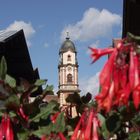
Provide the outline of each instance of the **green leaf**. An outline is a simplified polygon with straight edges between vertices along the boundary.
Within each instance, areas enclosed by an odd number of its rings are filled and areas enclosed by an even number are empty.
[[[36,86],[41,86],[46,84],[47,80],[43,80],[37,79],[35,83],[33,84]]]
[[[100,120],[101,124],[101,133],[105,139],[107,139],[109,135],[109,131],[107,129],[106,125],[105,118],[102,114],[98,113],[98,119]]]
[[[43,107],[40,109],[40,113],[35,116],[36,117],[30,118],[30,121],[39,122],[41,118],[42,119],[47,119],[49,115],[53,112],[53,110],[56,106],[57,104],[53,101],[52,101],[46,106],[48,107]]]
[[[73,129],[71,125],[66,125],[66,129],[68,132],[73,131]]]
[[[38,137],[40,138],[44,135],[48,135],[52,132],[53,126],[53,124],[51,122],[50,124],[44,127],[39,127],[39,129],[35,131],[34,131],[31,133]]]
[[[16,80],[12,77],[10,75],[6,74],[5,83],[7,83],[11,88],[15,88],[16,86]]]
[[[18,139],[21,140],[29,140],[29,131],[28,130],[24,130],[18,133],[17,134]]]
[[[4,113],[0,111],[0,117],[2,117]]]
[[[134,40],[139,41],[140,41],[140,36],[137,36],[129,32],[127,32],[127,36]]]
[[[44,88],[43,93],[45,93],[47,95],[54,95],[53,89],[54,89],[53,85],[47,85],[45,89]]]
[[[99,93],[100,93],[102,89],[101,84],[99,87]]]
[[[5,78],[7,71],[7,65],[6,61],[4,57],[1,58],[0,67],[0,77],[1,79],[5,79]]]
[[[131,122],[134,126],[135,125],[139,126],[140,124],[140,113],[137,112],[133,118],[132,117]]]
[[[114,133],[118,131],[116,130],[119,130],[121,126],[121,122],[118,114],[116,113],[112,113],[106,120],[106,126],[108,130],[110,133]]]
[[[90,108],[94,108],[92,107],[97,108],[97,101],[96,103],[95,99],[93,99],[86,105]]]
[[[38,90],[38,87],[35,87],[29,92],[32,93]]]
[[[57,133],[60,132],[64,132],[65,130],[65,124],[64,113],[62,113],[64,112],[60,113],[56,120],[56,121],[53,127],[53,131]]]
[[[54,88],[53,85],[47,85],[45,89],[44,88],[44,92],[51,91],[53,91]]]
[[[136,53],[139,54],[140,54],[140,48],[136,48]]]
[[[128,140],[139,140],[140,138],[140,134],[137,132],[132,132],[128,133],[129,135]]]
[[[18,86],[16,87],[17,91],[17,92],[21,93],[25,92],[25,90],[23,86]]]
[[[81,97],[82,102],[85,104],[89,103],[92,98],[92,94],[91,94],[88,92],[87,94]]]
[[[14,110],[18,108],[20,104],[20,101],[17,95],[12,94],[10,97],[9,95],[9,97],[5,102],[5,106],[9,109],[14,109]]]
[[[12,111],[9,112],[10,118],[15,117],[16,117],[16,113]]]
[[[135,35],[129,32],[127,34],[127,39],[128,37],[129,41],[132,41],[137,43],[140,44],[140,36]]]

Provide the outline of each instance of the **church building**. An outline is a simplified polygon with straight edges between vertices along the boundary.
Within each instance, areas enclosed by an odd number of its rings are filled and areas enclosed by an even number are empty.
[[[63,42],[61,47],[59,51],[59,65],[58,63],[59,86],[58,85],[59,90],[58,93],[60,101],[60,106],[66,106],[69,104],[66,102],[66,98],[67,98],[69,94],[72,94],[76,92],[80,93],[78,82],[78,69],[77,52],[74,43],[71,41],[69,36],[67,33],[67,36],[64,42]]]

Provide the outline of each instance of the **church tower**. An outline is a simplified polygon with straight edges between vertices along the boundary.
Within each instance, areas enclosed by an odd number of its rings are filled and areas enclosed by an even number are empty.
[[[59,75],[59,89],[58,93],[60,98],[60,106],[63,106],[68,105],[65,99],[67,98],[69,94],[73,94],[75,92],[80,92],[78,82],[78,67],[77,56],[77,52],[74,44],[70,39],[69,35],[67,34],[66,40],[63,42],[61,47],[59,51],[59,63],[58,67]]]

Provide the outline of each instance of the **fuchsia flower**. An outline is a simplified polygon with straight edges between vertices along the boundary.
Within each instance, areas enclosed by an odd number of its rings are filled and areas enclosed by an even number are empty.
[[[112,104],[112,100],[115,92],[114,89],[115,88],[114,83],[112,80],[113,71],[114,67],[114,62],[118,53],[117,49],[114,49],[114,50],[109,58],[109,59],[106,63],[100,74],[99,79],[101,87],[101,91],[100,94],[95,97],[96,101],[97,100],[99,107],[99,108],[103,108],[102,107],[106,109],[107,112],[110,111]],[[111,84],[112,83],[114,84]]]
[[[134,104],[136,109],[138,109],[140,102],[140,90],[138,90],[138,88],[136,87],[138,87],[140,83],[139,78],[138,65],[138,58],[135,54],[134,59],[134,85],[133,98]]]
[[[0,140],[6,139],[7,140],[14,140],[14,135],[12,126],[10,118],[8,114],[4,114],[2,117],[2,118],[0,126]]]
[[[60,139],[62,140],[66,140],[66,139],[63,134],[64,133],[59,132],[58,134]]]
[[[93,135],[92,140],[99,140],[98,135],[98,130],[97,132],[99,125],[99,121],[96,116],[93,118]]]
[[[41,140],[47,140],[47,139],[45,135],[44,134],[41,138]]]
[[[17,112],[19,116],[20,116],[26,121],[28,121],[29,118],[28,117],[24,112],[22,105]]]
[[[81,128],[80,129],[82,122],[83,118],[84,120],[85,114],[86,113],[83,113],[77,125],[76,126],[76,127],[71,138],[71,140],[77,140],[78,136],[78,133]]]
[[[140,83],[139,77],[138,64],[138,58],[136,54],[134,57],[134,90]]]
[[[52,123],[55,123],[57,118],[60,113],[61,112],[59,112],[55,113],[55,114],[51,116],[51,119]]]
[[[71,138],[71,140],[98,140],[98,135],[99,121],[97,117],[97,114],[92,108],[89,113],[89,116],[86,116],[85,113],[85,111],[82,115],[77,125]],[[85,116],[87,118],[87,122],[81,120],[85,120]],[[86,128],[85,126],[86,123]],[[82,124],[83,123],[85,124]]]
[[[134,59],[134,52],[132,47],[131,46],[130,55],[130,61],[129,74],[129,81],[131,90],[135,89],[134,88],[134,78],[135,74],[134,71],[135,73]]]
[[[122,105],[126,105],[127,107],[129,98],[131,92],[130,91],[130,86],[128,82],[127,84],[123,89],[119,90],[118,91],[115,98],[117,99],[114,101],[114,105],[120,105],[118,106]]]
[[[93,63],[98,60],[101,56],[112,53],[114,49],[115,48],[109,48],[101,49],[93,48],[89,47],[89,48],[91,51],[92,52],[91,57],[93,59]]]
[[[111,81],[111,75],[112,77],[111,73],[113,72],[114,62],[116,57],[118,53],[117,49],[114,49],[114,50],[109,58],[109,59],[105,64],[99,76],[99,79],[101,86],[105,84],[103,83],[107,83],[105,82],[110,83]]]
[[[136,53],[135,48],[136,47],[134,43],[124,43],[124,39],[112,49],[108,48],[104,49],[98,49],[90,48],[91,52],[92,52],[91,56],[94,62],[102,56],[107,54],[111,54],[108,60],[105,64],[99,76],[99,80],[101,89],[99,94],[95,98],[98,104],[98,110],[105,109],[106,112],[109,112],[114,105],[119,105],[117,106],[124,105],[128,105],[128,101],[130,97],[131,93],[132,95],[134,104],[136,109],[139,107],[140,103],[140,80],[139,82],[140,74],[140,64],[138,60],[140,60],[140,56]]]
[[[125,88],[128,80],[127,75],[129,69],[127,68],[129,68],[127,64],[123,66],[119,72],[119,79],[122,79],[118,81],[120,82],[120,85],[122,89]]]
[[[56,120],[60,113],[61,112],[59,112],[55,113],[55,114],[51,116],[51,119],[52,123],[56,123]],[[64,133],[59,132],[57,135],[61,140],[66,140],[66,139],[63,134]],[[45,135],[43,135],[41,139],[42,140],[47,140],[47,136]],[[52,136],[50,137],[53,137],[53,133],[51,134]]]
[[[91,131],[93,119],[93,114],[94,116],[93,111],[94,110],[91,110],[89,116],[87,124],[85,131],[85,140],[89,140],[91,136]]]

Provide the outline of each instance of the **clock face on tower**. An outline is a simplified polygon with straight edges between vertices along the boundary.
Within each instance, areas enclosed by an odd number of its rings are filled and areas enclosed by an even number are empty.
[[[68,69],[69,72],[73,69],[69,66]]]

